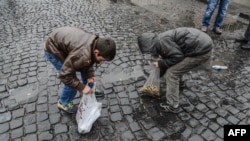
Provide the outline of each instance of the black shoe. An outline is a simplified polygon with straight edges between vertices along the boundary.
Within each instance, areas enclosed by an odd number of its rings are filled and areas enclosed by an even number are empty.
[[[172,106],[166,103],[160,103],[160,106],[164,112],[178,113],[180,112],[180,111],[179,107],[175,108]]]
[[[236,42],[247,43],[248,41],[249,40],[244,37],[238,37],[240,38],[236,38],[235,41]]]
[[[241,49],[250,50],[250,41],[248,41],[248,43],[242,46],[241,45]]]

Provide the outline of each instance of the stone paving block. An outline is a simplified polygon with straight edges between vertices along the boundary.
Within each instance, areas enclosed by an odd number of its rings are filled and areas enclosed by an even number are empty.
[[[166,134],[159,129],[160,128],[154,127],[148,130],[149,135],[152,137],[152,140],[161,140],[165,135]]]
[[[47,119],[46,121],[40,122],[37,127],[38,127],[38,131],[40,132],[47,131],[51,129],[51,125],[49,121]]]
[[[184,138],[186,139],[190,136],[192,132],[192,128],[188,127],[181,133]]]
[[[189,125],[194,128],[195,126],[196,128],[199,124],[199,121],[195,119],[190,119],[188,122]]]
[[[149,138],[148,137],[141,129],[140,131],[134,132],[134,135],[137,140],[141,140],[145,141]]]
[[[118,100],[116,98],[113,98],[109,99],[109,104],[110,106],[117,105],[118,105]]]
[[[24,125],[30,125],[34,123],[36,123],[36,114],[28,114],[24,116]]]
[[[134,140],[135,137],[132,133],[132,132],[128,130],[128,131],[123,132],[121,135],[121,139],[124,140]]]
[[[53,135],[48,131],[44,132],[40,132],[40,134],[38,134],[38,140],[52,140],[53,139]]]
[[[23,118],[21,117],[22,118],[15,119],[11,121],[10,122],[10,128],[13,129],[17,128],[23,125]]]
[[[204,117],[199,120],[202,125],[204,126],[208,126],[208,125],[210,121],[211,120],[206,117]]]
[[[8,106],[8,110],[13,111],[11,110],[15,110],[19,108],[20,108],[20,104],[23,104],[21,102],[17,103],[16,101],[15,103],[13,103],[9,105]]]
[[[206,114],[206,116],[210,119],[214,119],[218,116],[215,112],[211,111],[208,111]]]
[[[223,118],[222,117],[218,117],[216,120],[218,124],[220,124],[222,126],[227,125],[229,122]]]
[[[127,98],[122,98],[118,100],[121,102],[118,102],[122,105],[130,105],[129,99]]]
[[[55,129],[54,132],[56,134],[64,133],[68,131],[68,127],[64,124],[59,124],[61,123],[57,124],[56,124],[54,128]]]
[[[105,126],[100,129],[101,131],[102,136],[108,136],[113,135],[114,131],[113,127],[109,125],[107,126]]]
[[[129,106],[121,106],[122,110],[122,111],[124,115],[131,114],[133,113],[133,109]]]
[[[6,108],[4,107],[0,107],[0,113],[2,113],[6,112]]]
[[[195,119],[200,120],[202,118],[203,118],[204,115],[203,112],[199,111],[194,111],[192,114]]]
[[[200,135],[202,136],[202,137],[208,141],[214,141],[217,137],[217,135],[210,130],[208,129]]]
[[[30,125],[24,126],[24,130],[25,134],[28,134],[33,133],[37,131],[37,125],[36,124],[32,124]]]
[[[120,111],[120,107],[117,105],[113,105],[115,106],[110,106],[110,111],[111,113],[118,112]]]
[[[215,110],[216,113],[222,117],[224,117],[229,113],[223,108],[219,108]]]
[[[35,134],[29,134],[25,136],[24,135],[23,140],[26,141],[37,141],[37,135]]]
[[[231,115],[227,117],[227,121],[228,121],[234,125],[236,125],[241,121],[239,119],[232,115]]]
[[[53,113],[55,114],[49,114],[49,120],[51,124],[54,124],[59,122],[61,117],[62,116],[58,113]]]
[[[195,134],[191,136],[188,140],[189,141],[204,141],[204,139],[199,135],[195,135]]]
[[[0,124],[0,128],[1,126],[0,131],[0,135],[3,133],[8,131],[10,127],[9,128],[9,123],[7,121],[6,123]],[[0,137],[0,139],[1,139],[1,138]]]
[[[54,139],[57,141],[68,141],[69,139],[68,135],[66,134],[60,134],[56,135]]]
[[[217,123],[213,122],[210,122],[208,127],[213,131],[216,132],[214,131],[218,131],[216,130],[220,127]]]
[[[101,117],[108,117],[109,116],[109,112],[107,108],[102,108],[101,113]]]
[[[196,108],[200,111],[203,112],[207,112],[209,110],[205,104],[201,103],[197,105],[196,104]]]
[[[3,141],[10,141],[10,137],[9,133],[2,133],[4,134],[0,134],[0,140]]]
[[[40,122],[48,119],[48,114],[45,112],[39,112],[36,114],[37,118],[37,122]]]
[[[129,125],[130,128],[132,132],[138,131],[142,129],[141,128],[140,125],[136,122],[131,122]]]
[[[224,138],[224,129],[223,128],[219,128],[219,131],[218,129],[216,133],[220,138]]]
[[[25,78],[17,80],[18,87],[19,85],[21,87],[26,85],[27,83],[28,85],[28,80]]]
[[[4,112],[6,113],[1,113],[0,116],[0,124],[3,123],[10,121],[12,117],[10,112]]]
[[[48,113],[57,113],[61,110],[58,109],[56,102],[55,104],[47,104],[49,105],[48,108],[49,108]],[[78,102],[78,104],[79,104],[79,103]]]
[[[26,114],[27,113],[34,112],[36,109],[36,103],[28,103],[30,104],[26,104],[25,109]]]
[[[13,139],[21,137],[24,135],[23,131],[23,127],[18,128],[13,130],[11,130],[11,138]]]
[[[45,104],[43,104],[37,105],[36,110],[39,112],[44,112],[48,111],[48,106],[46,102]]]
[[[135,91],[133,92],[127,93],[129,94],[129,98],[133,99],[134,98],[138,98],[139,96],[137,92]]]
[[[115,123],[115,130],[119,132],[120,133],[121,133],[128,130],[130,128],[125,124],[127,123],[121,122],[117,122],[119,123]]]
[[[124,91],[120,92],[117,94],[120,98],[127,98],[128,96],[126,92]]]
[[[120,121],[122,120],[122,116],[120,112],[115,112],[117,113],[112,113],[110,116],[111,121],[115,122]]]
[[[148,118],[144,120],[140,120],[140,124],[146,129],[149,129],[157,125],[155,121],[151,118]]]
[[[39,96],[37,102],[38,105],[41,104],[47,103],[48,102],[48,98],[45,96]]]

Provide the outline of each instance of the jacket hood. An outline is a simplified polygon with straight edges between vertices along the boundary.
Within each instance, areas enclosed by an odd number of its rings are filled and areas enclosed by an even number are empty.
[[[155,43],[154,40],[156,36],[156,34],[152,33],[144,33],[138,37],[138,44],[140,49],[143,54],[148,53],[152,54],[154,49],[153,48]]]

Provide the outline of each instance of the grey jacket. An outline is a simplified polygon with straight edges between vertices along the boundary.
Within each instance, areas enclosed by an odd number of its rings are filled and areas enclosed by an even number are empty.
[[[183,28],[178,28],[171,30],[166,31],[157,35],[153,33],[145,33],[138,37],[138,43],[140,48],[143,53],[150,53],[154,56],[161,56],[161,59],[158,61],[161,72],[161,76],[164,75],[166,70],[173,65],[177,64],[181,61],[186,57],[193,57],[201,55],[208,53],[212,49],[213,45],[213,42],[211,38],[207,34],[202,32],[199,30],[194,28],[190,28],[182,27]]]

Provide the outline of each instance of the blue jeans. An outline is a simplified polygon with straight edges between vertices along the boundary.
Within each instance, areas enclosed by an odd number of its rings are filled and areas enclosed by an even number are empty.
[[[214,28],[221,27],[222,23],[223,20],[226,14],[226,13],[230,0],[209,0],[206,11],[205,11],[202,23],[202,25],[208,27],[209,25],[210,20],[213,13],[216,8],[216,7],[219,3],[219,7],[217,15],[215,20],[214,27]]]
[[[62,91],[61,96],[60,94],[59,102],[64,105],[65,105],[72,101],[76,95],[77,94],[77,90],[73,88],[66,85],[64,85]],[[61,70],[63,63],[59,60],[52,54],[47,52],[46,50],[44,56],[46,60],[50,61],[54,67],[55,67],[58,72]],[[85,74],[81,73],[81,76],[83,84],[86,84],[87,82],[87,80]]]

